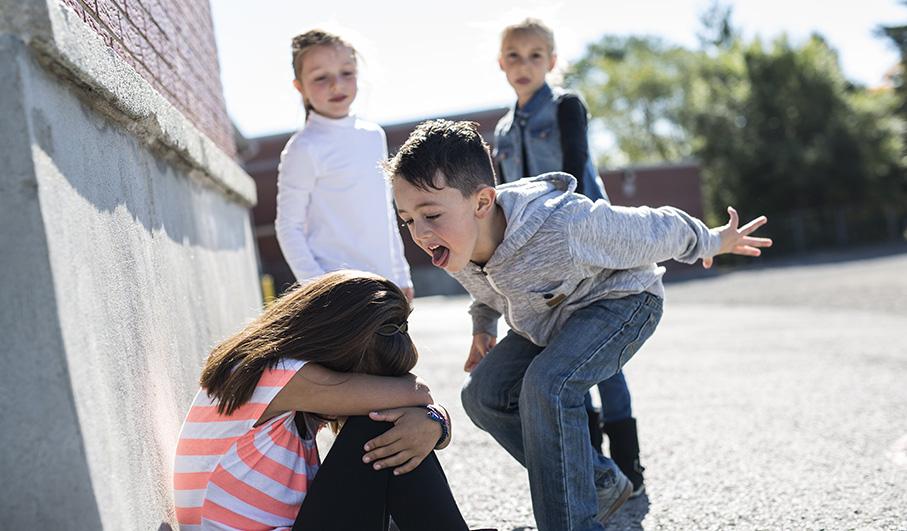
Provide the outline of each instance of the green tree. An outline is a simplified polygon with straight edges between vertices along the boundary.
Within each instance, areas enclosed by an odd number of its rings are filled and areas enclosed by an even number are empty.
[[[907,84],[904,79],[905,73],[905,65],[907,65],[907,25],[902,25],[883,26],[878,29],[879,35],[888,39],[896,48],[900,54],[900,64],[898,69],[893,74],[892,80],[898,100],[897,111],[903,119],[907,119]],[[907,2],[901,2],[902,4],[907,5]]]
[[[706,211],[713,223],[723,219],[725,205],[732,204],[745,208],[744,216],[763,213],[783,219],[834,209],[838,212],[861,210],[907,211],[905,175],[901,158],[903,121],[891,115],[896,98],[890,91],[871,91],[850,83],[842,73],[836,53],[819,34],[802,43],[793,45],[783,34],[765,45],[759,38],[746,43],[730,22],[731,10],[716,3],[704,16],[699,50],[684,49],[652,37],[605,37],[590,46],[568,74],[567,83],[583,92],[595,120],[615,137],[618,157],[630,163],[674,161],[692,156],[699,160],[703,170]],[[775,230],[789,230],[781,223]],[[816,231],[826,229],[821,221]]]
[[[696,145],[694,151],[703,164],[709,204],[717,211],[726,203],[746,204],[748,209],[773,215],[833,208],[852,208],[879,202],[892,203],[903,200],[898,198],[899,182],[904,179],[897,154],[899,144],[893,122],[884,118],[886,100],[848,82],[841,71],[836,53],[817,34],[800,46],[792,46],[784,36],[779,37],[769,47],[756,40],[740,50],[733,48],[719,54],[697,81],[700,100],[694,102],[694,119],[689,123]],[[728,86],[727,79],[735,79],[736,88]]]
[[[692,146],[687,128],[683,127],[684,101],[697,54],[652,37],[624,37],[607,36],[589,46],[583,58],[572,66],[565,76],[567,84],[579,90],[584,96],[595,119],[614,136],[617,153],[606,154],[604,165],[622,162],[635,164],[689,158],[692,154]]]

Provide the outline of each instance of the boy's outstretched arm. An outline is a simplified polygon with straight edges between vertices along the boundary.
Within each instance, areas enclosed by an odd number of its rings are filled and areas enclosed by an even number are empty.
[[[737,211],[729,206],[727,210],[729,215],[729,221],[726,225],[717,228],[721,239],[721,246],[717,254],[735,254],[749,256],[761,256],[760,248],[769,247],[774,243],[769,238],[751,237],[750,234],[763,225],[767,223],[767,217],[761,216],[738,228],[739,218]],[[714,257],[707,257],[702,260],[704,268],[710,268],[713,263]]]

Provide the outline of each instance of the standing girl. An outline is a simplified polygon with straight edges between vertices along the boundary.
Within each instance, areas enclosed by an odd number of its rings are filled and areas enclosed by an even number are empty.
[[[279,298],[256,320],[215,348],[204,365],[199,390],[182,428],[174,465],[174,484],[177,520],[184,531],[204,529],[385,530],[390,514],[401,530],[463,530],[467,529],[433,450],[447,444],[451,435],[447,413],[434,406],[428,389],[409,373],[417,361],[417,352],[406,330],[410,306],[403,293],[392,282],[371,273],[339,271],[316,278]],[[324,463],[320,464],[314,433],[327,419],[344,424]],[[396,408],[380,414],[370,412],[386,408]]]
[[[357,94],[357,54],[353,47],[338,36],[319,30],[312,30],[294,38],[292,43],[293,85],[302,97],[306,115],[305,128],[292,136],[281,155],[278,183],[276,234],[285,258],[300,283],[329,271],[345,268],[353,268],[382,275],[399,285],[410,300],[413,296],[409,267],[403,253],[403,244],[397,228],[391,193],[378,163],[387,158],[386,137],[380,126],[350,115],[350,107]]]
[[[558,171],[569,173],[577,179],[576,193],[584,194],[592,200],[607,199],[598,171],[590,155],[587,128],[588,122],[586,106],[578,94],[548,85],[545,78],[557,63],[553,31],[537,19],[527,19],[522,22],[506,27],[502,33],[499,65],[517,96],[517,103],[498,123],[495,130],[495,159],[502,182],[510,182],[529,176]],[[633,497],[644,492],[643,469],[640,463],[636,421],[632,414],[630,393],[622,371],[618,371],[614,376],[598,384],[602,405],[601,418],[592,406],[590,395],[586,396],[591,441],[600,454],[603,430],[608,436],[611,457],[633,485]],[[488,344],[491,338],[479,338]]]

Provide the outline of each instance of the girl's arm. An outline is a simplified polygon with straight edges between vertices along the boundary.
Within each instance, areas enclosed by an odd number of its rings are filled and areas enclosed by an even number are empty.
[[[401,237],[397,220],[396,210],[394,207],[392,195],[388,186],[387,197],[388,219],[387,221],[390,231],[393,276],[392,280],[402,289],[413,288],[409,264],[405,256],[403,242]]]
[[[316,363],[306,363],[290,380],[271,402],[261,418],[266,419],[287,411],[306,411],[332,417],[337,416],[366,415],[372,411],[410,406],[419,406],[434,403],[429,388],[414,376],[388,377],[356,373],[343,373],[330,370]]]
[[[588,161],[587,110],[579,97],[573,94],[567,94],[559,100],[557,116],[560,132],[563,157],[562,171],[574,176],[577,180],[576,193],[584,194],[584,178],[585,167]]]
[[[393,282],[404,291],[409,290],[407,296],[411,301],[413,293],[410,267],[404,253],[404,247],[400,232],[393,195],[390,185],[385,180],[386,197],[385,202],[387,206],[388,220],[388,227],[390,231],[392,267]],[[388,158],[386,135],[383,129],[379,127],[382,149],[382,161]],[[382,180],[384,180],[384,173],[380,171]]]
[[[307,215],[312,191],[315,187],[317,171],[314,160],[306,146],[302,145],[294,138],[281,155],[278,179],[277,212],[275,223],[275,231],[282,253],[298,281],[321,275],[325,272],[317,262],[310,249],[306,236]]]

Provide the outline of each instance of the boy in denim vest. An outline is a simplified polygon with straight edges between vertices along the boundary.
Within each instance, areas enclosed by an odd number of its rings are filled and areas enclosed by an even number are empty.
[[[748,236],[767,221],[763,216],[738,229],[737,213],[729,207],[730,222],[713,230],[682,211],[667,206],[658,209],[617,207],[574,193],[576,180],[566,173],[551,173],[495,187],[495,175],[489,150],[473,123],[438,120],[421,123],[385,167],[392,184],[399,215],[407,226],[415,243],[432,257],[433,264],[446,270],[471,293],[474,339],[469,356],[480,359],[467,378],[460,397],[472,422],[489,433],[528,470],[534,512],[539,531],[596,531],[629,498],[633,486],[612,461],[591,450],[583,396],[591,386],[616,374],[655,330],[662,313],[663,286],[660,280],[664,270],[655,263],[671,258],[690,263],[700,259],[710,268],[713,256],[724,253],[758,256],[772,241]],[[511,332],[495,345],[496,323],[503,314]]]
[[[576,193],[584,194],[591,199],[608,199],[589,150],[587,134],[587,108],[578,94],[559,88],[550,88],[545,77],[555,66],[557,60],[553,31],[539,20],[530,18],[505,28],[502,33],[499,65],[517,96],[516,104],[498,123],[495,130],[494,156],[502,182],[512,182],[525,177],[556,171],[571,174],[577,179]],[[633,416],[630,392],[622,371],[597,385],[601,400],[601,414],[593,408],[590,395],[585,396],[592,446],[601,453],[602,432],[607,434],[611,458],[633,484],[632,498],[643,493],[645,488],[636,420]]]

